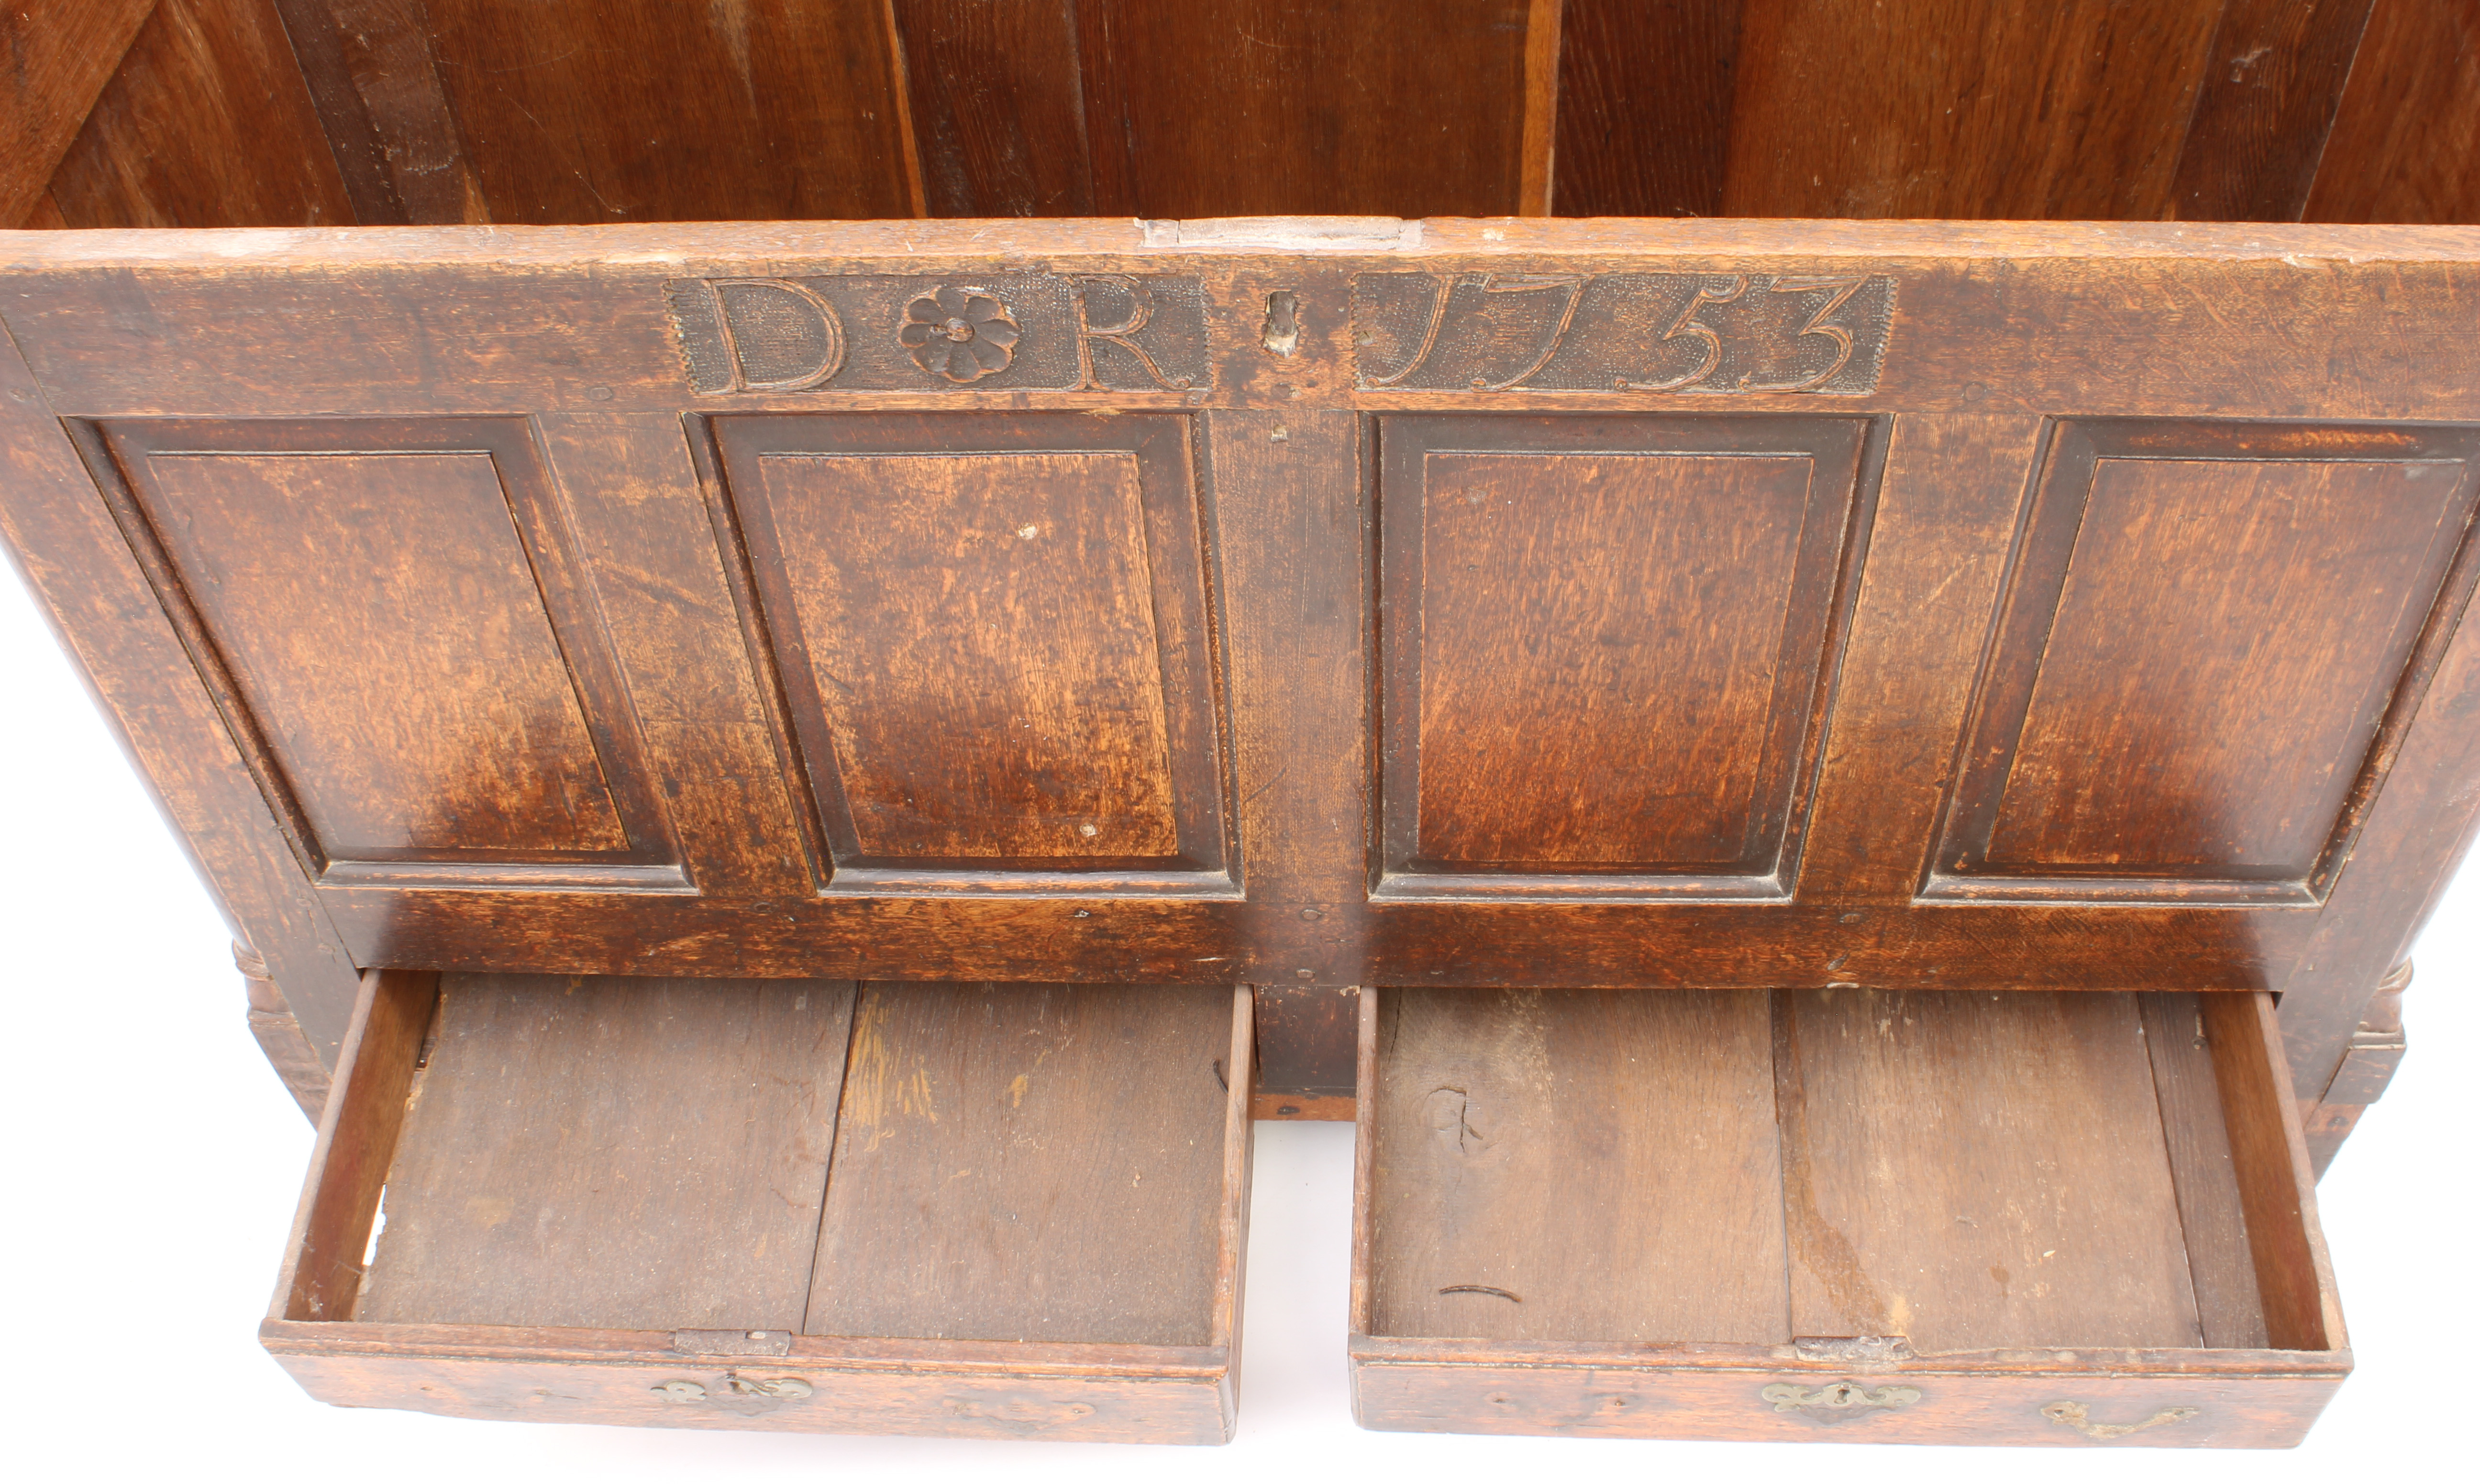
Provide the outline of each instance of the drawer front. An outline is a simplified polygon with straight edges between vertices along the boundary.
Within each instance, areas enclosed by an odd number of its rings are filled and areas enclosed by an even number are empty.
[[[1154,1379],[836,1368],[793,1360],[578,1363],[469,1358],[289,1353],[271,1341],[278,1361],[310,1394],[332,1405],[393,1408],[477,1419],[720,1429],[1212,1445],[1229,1441],[1234,1419],[1229,1376],[1189,1376]]]
[[[2133,1377],[2074,1372],[1994,1375],[1900,1373],[1869,1375],[1576,1367],[1450,1366],[1355,1362],[1355,1415],[1370,1429],[1673,1439],[2082,1446],[2287,1447],[2299,1443],[2343,1379],[2339,1373],[2254,1377]]]

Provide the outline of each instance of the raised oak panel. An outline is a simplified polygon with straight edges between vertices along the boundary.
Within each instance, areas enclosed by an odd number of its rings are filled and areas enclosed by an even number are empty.
[[[1863,494],[1865,418],[1549,418],[1399,417],[1383,423],[1384,859],[1378,896],[1784,896],[1813,767],[1821,695]]]
[[[2316,902],[2340,866],[2358,819],[2378,787],[2472,579],[2467,538],[2480,487],[2471,461],[2480,434],[2466,429],[2090,420],[2060,424],[2037,482],[1926,896]]]
[[[1186,419],[1177,416],[900,415],[718,417],[713,423],[765,633],[818,805],[836,890],[1021,890],[1075,881],[1080,889],[1228,892],[1206,594]]]
[[[684,883],[643,779],[615,670],[565,556],[548,476],[521,421],[474,419],[268,423],[130,421],[94,430],[126,481],[123,518],[234,723],[320,879],[330,884],[453,882],[678,886]]]

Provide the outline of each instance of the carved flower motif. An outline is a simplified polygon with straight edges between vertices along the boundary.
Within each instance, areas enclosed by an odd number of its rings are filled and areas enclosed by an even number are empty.
[[[1021,329],[1008,308],[998,298],[977,288],[950,285],[910,301],[897,338],[922,369],[962,384],[1003,370],[1010,364]]]

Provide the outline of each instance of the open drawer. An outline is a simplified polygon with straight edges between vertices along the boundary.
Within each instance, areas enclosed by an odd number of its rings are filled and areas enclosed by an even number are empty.
[[[928,984],[570,977],[377,972],[368,975],[263,1342],[311,1393],[331,1403],[538,1420],[1216,1444],[1230,1437],[1250,1133],[1251,1001],[1228,987]]]
[[[1422,989],[1363,995],[1352,1353],[1356,1415],[1370,1428],[1731,1439],[2229,1446],[2296,1444],[2351,1367],[2267,994],[1814,991],[1537,992]]]

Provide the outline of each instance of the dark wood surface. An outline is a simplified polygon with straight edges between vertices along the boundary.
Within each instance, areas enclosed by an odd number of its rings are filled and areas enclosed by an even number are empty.
[[[719,8],[603,0],[164,0],[153,6],[24,6],[9,22],[17,114],[34,147],[12,156],[0,221],[11,225],[584,222],[813,218],[1354,214],[2480,221],[2480,30],[2464,0],[2211,0],[1991,6],[1938,0],[1201,0],[1175,6],[1110,0],[776,0]]]
[[[2269,996],[1745,991],[1643,997],[1467,990],[1365,991],[1352,1353],[1363,1425],[1510,1433],[2078,1445],[2145,1436],[2143,1445],[2285,1445],[2297,1440],[2350,1364],[2317,1230],[2296,1109],[2282,1086]],[[1631,1283],[1641,1267],[1668,1274],[1640,1292]]]
[[[159,0],[51,176],[49,197],[61,225],[76,227],[165,227],[342,225],[357,220],[271,0]]]
[[[2480,219],[2480,171],[2471,168],[2472,151],[2480,145],[2480,16],[2452,0],[2375,0],[2301,220],[2319,221],[2470,222]]]
[[[157,6],[156,0],[44,0],[12,7],[0,16],[0,49],[10,62],[0,85],[0,132],[13,142],[0,162],[0,226],[27,226],[63,158]]]

